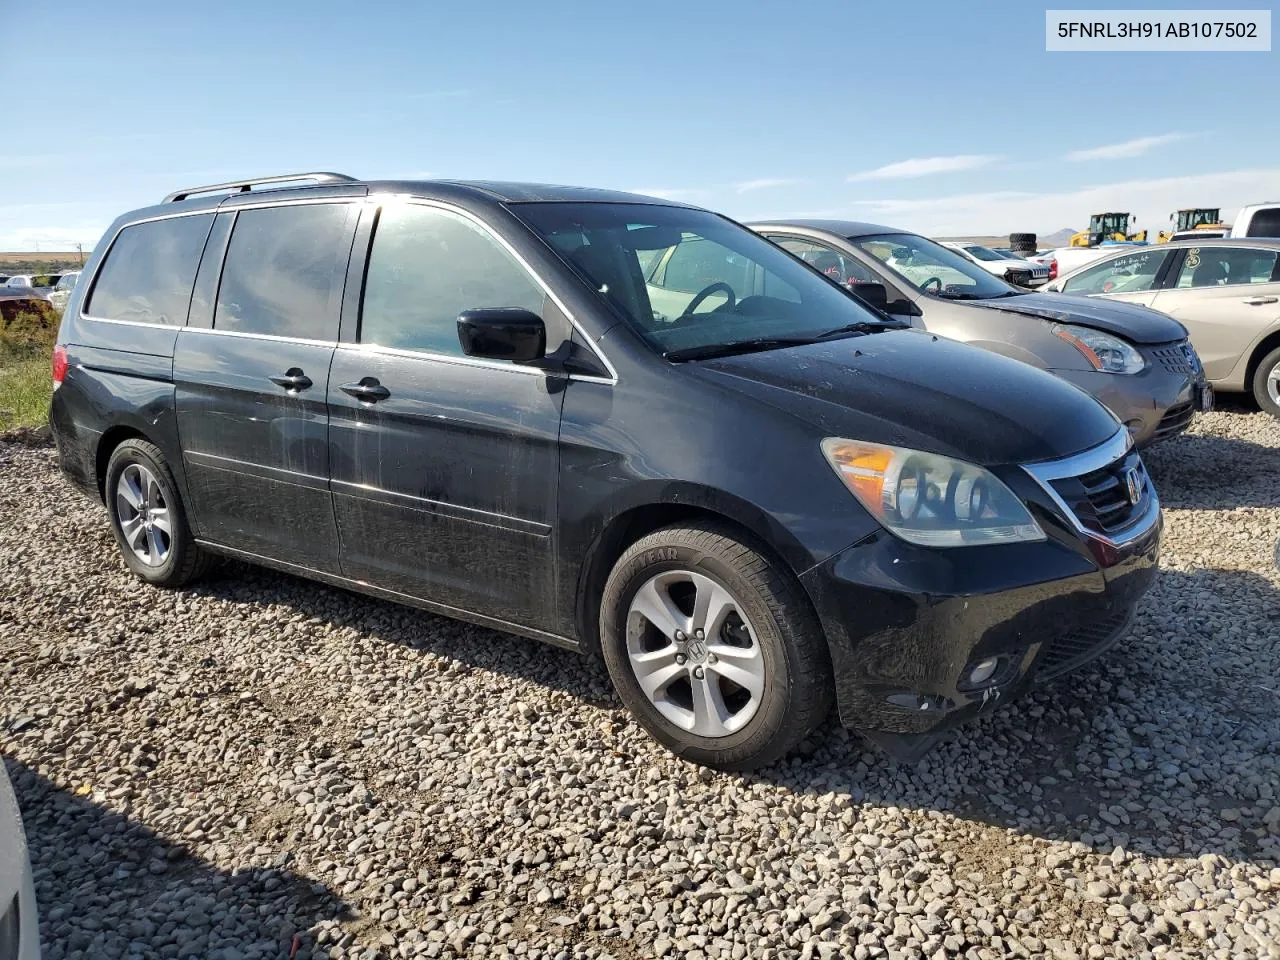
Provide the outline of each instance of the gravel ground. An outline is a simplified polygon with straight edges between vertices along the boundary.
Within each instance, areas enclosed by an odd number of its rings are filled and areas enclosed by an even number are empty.
[[[50,448],[0,444],[0,743],[27,817],[47,957],[348,957],[405,956],[638,957],[1280,957],[1280,571],[1280,422],[1236,408],[1199,419],[1194,432],[1148,455],[1168,510],[1163,571],[1126,640],[1101,662],[966,730],[915,769],[895,766],[831,723],[784,764],[750,777],[712,774],[668,757],[620,709],[601,666],[564,652],[264,571],[230,564],[196,590],[166,594],[127,577],[99,509],[72,495],[56,475]]]

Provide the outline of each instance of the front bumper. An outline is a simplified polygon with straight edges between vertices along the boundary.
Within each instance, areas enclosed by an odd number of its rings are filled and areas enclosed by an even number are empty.
[[[1121,542],[1082,531],[1048,492],[1018,467],[1000,475],[1026,502],[1048,537],[1044,542],[952,549],[921,548],[882,532],[834,556],[801,577],[827,634],[836,681],[837,702],[842,722],[907,759],[932,746],[944,731],[1011,701],[1036,684],[1064,675],[1102,653],[1122,636],[1137,603],[1156,575],[1162,523],[1159,505],[1153,491],[1148,510]],[[976,664],[994,658],[999,662],[994,674],[982,684],[967,683]]]
[[[1136,446],[1141,448],[1184,432],[1191,425],[1195,414],[1212,408],[1213,394],[1198,360],[1185,359],[1182,342],[1139,347],[1147,365],[1142,372],[1132,375],[1121,375],[1079,370],[1051,370],[1054,374],[1074,384],[1094,396],[1112,411],[1128,430]]]

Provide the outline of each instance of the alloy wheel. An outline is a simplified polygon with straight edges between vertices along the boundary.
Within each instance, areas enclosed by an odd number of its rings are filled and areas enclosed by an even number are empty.
[[[1280,407],[1280,363],[1276,363],[1271,369],[1267,375],[1266,382],[1266,389],[1269,397],[1274,404]]]
[[[630,603],[627,624],[627,649],[630,665],[641,690],[668,721],[685,731],[707,738],[726,737],[742,729],[758,711],[765,686],[765,665],[760,644],[740,604],[724,586],[706,575],[687,570],[662,571],[643,584]]]
[[[171,514],[156,476],[145,466],[137,462],[128,464],[122,471],[116,483],[116,508],[118,521],[126,543],[138,559],[149,566],[162,566],[168,558],[173,542]]]

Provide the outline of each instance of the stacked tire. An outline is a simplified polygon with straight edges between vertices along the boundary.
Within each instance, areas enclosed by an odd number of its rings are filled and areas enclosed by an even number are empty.
[[[1009,236],[1009,243],[1011,252],[1021,256],[1037,253],[1037,236],[1033,233],[1011,233]]]

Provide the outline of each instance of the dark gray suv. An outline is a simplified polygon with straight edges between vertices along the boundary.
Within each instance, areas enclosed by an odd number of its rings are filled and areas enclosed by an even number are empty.
[[[729,769],[779,758],[822,721],[834,700],[844,722],[902,754],[925,748],[947,727],[1095,657],[1118,637],[1154,573],[1162,520],[1158,498],[1125,429],[1101,404],[1059,379],[1016,361],[905,327],[753,232],[706,210],[614,192],[498,183],[362,182],[324,173],[303,187],[259,180],[182,191],[113,223],[68,302],[55,352],[51,422],[65,474],[105,506],[125,564],[143,581],[166,588],[189,583],[215,555],[231,556],[601,656],[622,699],[655,737],[688,759]]]

